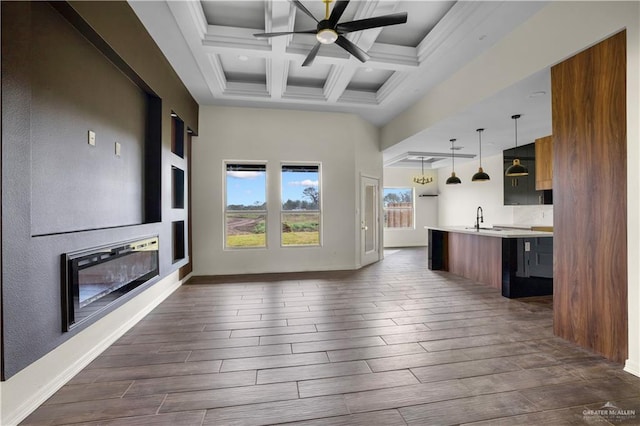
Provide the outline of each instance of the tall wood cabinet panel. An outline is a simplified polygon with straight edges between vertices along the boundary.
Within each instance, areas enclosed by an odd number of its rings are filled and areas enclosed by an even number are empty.
[[[555,195],[554,218],[554,334],[601,354],[614,361],[621,363],[627,358],[628,342],[627,320],[626,167],[626,33],[623,31],[551,68],[552,88],[553,152],[554,170],[553,191]]]
[[[535,144],[535,159],[536,157],[535,166],[536,171],[535,188],[537,190],[552,190],[553,172],[553,139],[551,135],[543,138],[536,139]]]

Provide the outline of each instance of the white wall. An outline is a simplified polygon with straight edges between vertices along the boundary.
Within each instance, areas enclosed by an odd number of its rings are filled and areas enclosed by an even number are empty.
[[[424,98],[384,127],[381,132],[381,147],[386,148],[493,94],[539,71],[557,63],[625,28],[627,32],[627,155],[628,159],[627,178],[628,196],[627,200],[629,337],[629,354],[625,369],[640,376],[640,312],[637,308],[640,304],[640,173],[636,165],[640,163],[640,29],[640,2],[614,2],[602,1],[598,2],[551,2],[526,22],[431,91]],[[464,213],[455,211],[442,197],[441,201],[440,220],[448,223],[459,220],[467,221],[468,202],[462,209]]]
[[[553,226],[553,205],[503,206],[504,198],[503,181],[504,177],[503,156],[499,155],[483,158],[483,170],[490,175],[490,181],[482,182],[472,182],[471,178],[477,171],[477,161],[468,161],[461,164],[456,164],[456,175],[463,181],[459,185],[446,185],[446,179],[451,175],[451,167],[438,169],[440,198],[439,205],[439,224],[445,226],[471,226],[475,225],[477,207],[482,206],[484,214],[484,226],[501,225],[538,225]]]
[[[433,177],[433,182],[425,185],[417,184],[413,182],[413,178],[422,173],[421,169],[407,168],[390,168],[384,168],[384,187],[415,187],[415,225],[413,229],[384,229],[384,247],[400,247],[423,246],[427,246],[427,233],[424,226],[438,226],[438,201],[439,197],[419,197],[420,194],[438,194],[438,170],[425,169],[425,177]]]
[[[470,161],[460,164],[456,164],[456,174],[463,183],[455,185],[447,185],[446,180],[451,174],[451,167],[439,168],[439,224],[445,226],[473,226],[475,223],[477,207],[482,206],[484,214],[484,226],[490,226],[494,224],[513,224],[513,207],[503,205],[503,156],[499,155],[483,158],[483,170],[490,175],[490,181],[480,182],[472,182],[471,178],[478,170],[477,161]]]
[[[360,173],[382,179],[382,156],[379,150],[378,130],[355,115],[267,109],[200,106],[199,134],[193,144],[192,177],[193,253],[194,275],[225,275],[229,274],[353,269],[359,266],[359,185]],[[267,249],[224,250],[224,176],[223,165],[225,160],[251,160],[267,162],[267,203],[270,210],[267,222]],[[322,231],[322,247],[281,247],[279,230],[280,170],[281,162],[292,162],[312,161],[321,163]]]

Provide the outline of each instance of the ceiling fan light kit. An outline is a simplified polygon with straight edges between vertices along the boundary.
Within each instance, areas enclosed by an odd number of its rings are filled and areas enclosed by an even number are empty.
[[[260,38],[267,38],[286,35],[297,34],[314,34],[316,38],[317,42],[305,59],[302,66],[310,66],[313,62],[318,52],[321,45],[336,44],[363,63],[369,59],[369,55],[351,41],[344,37],[344,35],[352,32],[381,27],[406,23],[408,13],[404,12],[340,23],[338,23],[350,0],[338,0],[330,13],[330,3],[334,0],[322,0],[325,4],[325,19],[318,21],[304,5],[299,0],[290,0],[299,10],[313,19],[317,23],[316,30],[311,30],[269,33],[256,33],[253,37]]]
[[[317,32],[316,37],[317,41],[323,44],[331,44],[335,42],[338,38],[339,36],[337,32],[332,29],[324,29]]]

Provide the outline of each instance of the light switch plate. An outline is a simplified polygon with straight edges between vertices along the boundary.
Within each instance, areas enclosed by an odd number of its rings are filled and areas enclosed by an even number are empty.
[[[526,252],[530,252],[531,250],[530,242],[526,241],[524,244],[524,251]]]
[[[96,144],[96,135],[94,131],[89,130],[88,133],[88,144],[92,146],[95,146]]]
[[[121,156],[121,144],[119,142],[115,142],[115,155],[119,157]]]

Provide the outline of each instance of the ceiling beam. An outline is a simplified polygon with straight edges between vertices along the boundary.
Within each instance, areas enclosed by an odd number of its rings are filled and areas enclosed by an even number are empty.
[[[265,6],[265,28],[267,32],[282,32],[293,31],[295,20],[295,10],[291,7],[291,3],[287,2],[268,0]],[[286,88],[288,75],[289,61],[274,59],[269,56],[266,60],[266,79],[267,89],[273,99],[281,99]],[[270,39],[272,53],[276,55],[284,53],[288,44],[292,38],[291,36],[282,36],[280,37],[274,37]]]

